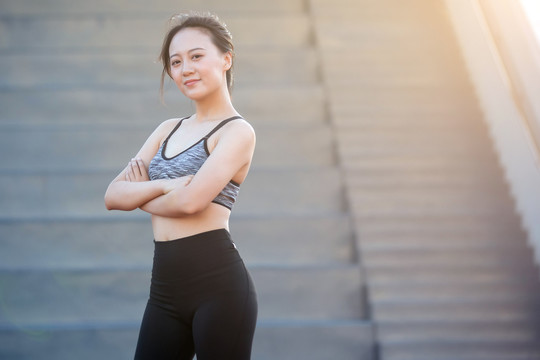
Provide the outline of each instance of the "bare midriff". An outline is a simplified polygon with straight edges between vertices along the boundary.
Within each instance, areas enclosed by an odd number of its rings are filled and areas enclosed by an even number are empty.
[[[154,215],[152,217],[152,222],[154,237],[155,241],[166,241],[173,240],[209,231],[223,228],[229,230],[229,219],[231,211],[227,208],[221,205],[212,202],[207,208],[200,212],[192,215],[178,218],[165,217]]]

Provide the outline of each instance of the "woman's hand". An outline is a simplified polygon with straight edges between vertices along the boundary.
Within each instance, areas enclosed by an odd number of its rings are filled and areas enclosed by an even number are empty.
[[[186,187],[192,181],[193,177],[193,175],[189,175],[178,178],[167,180],[164,189],[164,194],[167,194],[172,191],[180,187],[181,188]]]
[[[128,164],[126,168],[125,175],[125,180],[129,182],[136,182],[149,181],[148,171],[144,163],[141,158],[133,158]]]
[[[161,180],[154,180],[149,183],[160,182],[162,185],[163,191],[163,195],[159,196],[140,206],[140,209],[152,214],[169,217],[182,216],[186,214],[175,214],[171,211],[166,209],[171,208],[170,203],[178,203],[177,197],[178,191],[182,192],[184,188],[190,184],[194,176],[192,175],[188,175],[180,178]],[[176,206],[172,206],[173,209]]]

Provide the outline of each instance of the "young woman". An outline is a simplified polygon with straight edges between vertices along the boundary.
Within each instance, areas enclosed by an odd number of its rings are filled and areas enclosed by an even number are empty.
[[[250,277],[231,239],[228,229],[229,217],[240,187],[249,170],[255,145],[255,135],[251,126],[238,114],[231,102],[232,71],[234,50],[229,31],[215,16],[191,14],[172,17],[170,28],[164,39],[160,57],[163,64],[162,89],[165,76],[169,75],[183,94],[196,104],[196,113],[188,117],[168,120],[159,125],[128,165],[110,184],[105,195],[106,208],[129,211],[139,208],[151,214],[155,246],[150,295],[141,325],[135,359],[192,359],[195,353],[198,360],[250,359],[251,348],[257,313],[256,294]]]

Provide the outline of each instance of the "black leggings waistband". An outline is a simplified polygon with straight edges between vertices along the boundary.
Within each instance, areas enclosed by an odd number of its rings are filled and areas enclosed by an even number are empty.
[[[230,233],[225,229],[217,229],[169,241],[155,241],[153,266],[152,273],[153,277],[165,280],[172,279],[187,278],[203,274],[216,268],[237,262],[241,260],[235,245],[231,238]]]

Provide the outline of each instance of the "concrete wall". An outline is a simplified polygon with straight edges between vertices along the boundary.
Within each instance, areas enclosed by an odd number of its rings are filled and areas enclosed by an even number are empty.
[[[517,210],[521,215],[523,226],[528,232],[530,242],[535,251],[536,262],[540,264],[540,163],[539,159],[537,131],[540,127],[540,111],[534,107],[534,96],[538,96],[540,84],[540,62],[530,42],[524,41],[515,41],[531,35],[524,26],[515,26],[520,24],[515,1],[484,2],[480,0],[445,0],[474,86],[493,140],[516,203]],[[519,50],[501,47],[513,37],[513,46],[520,46]],[[494,23],[497,27],[498,33],[493,35]]]

